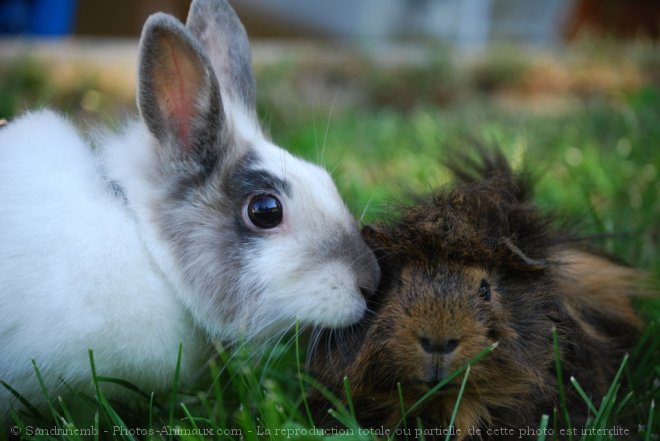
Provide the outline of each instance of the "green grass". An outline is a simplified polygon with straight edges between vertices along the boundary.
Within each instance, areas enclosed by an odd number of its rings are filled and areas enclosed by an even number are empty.
[[[303,396],[297,379],[302,378],[308,391],[311,387],[320,387],[313,379],[298,373],[298,364],[292,347],[298,340],[295,333],[285,341],[281,341],[259,358],[255,358],[247,345],[231,352],[218,347],[218,357],[211,362],[208,376],[197,389],[178,390],[176,377],[172,379],[172,392],[160,396],[138,395],[130,407],[109,401],[104,395],[100,384],[108,380],[95,375],[93,356],[90,350],[91,375],[95,388],[95,396],[55,402],[50,396],[48,408],[49,415],[40,417],[16,415],[13,423],[25,435],[35,434],[34,439],[60,439],[65,440],[110,439],[128,440],[143,439],[168,440],[172,439],[191,440],[223,439],[230,440],[329,440],[367,440],[378,439],[373,433],[360,428],[355,419],[348,380],[345,397],[328,397],[337,407],[333,413],[346,430],[340,434],[322,434],[314,428],[302,406]],[[621,381],[626,372],[631,373],[626,356],[608,392],[601,403],[592,403],[587,395],[583,397],[593,411],[586,426],[578,429],[571,438],[577,440],[613,440],[617,437],[607,435],[608,430],[632,427],[629,413],[637,406],[643,406],[637,420],[641,424],[638,435],[642,439],[657,439],[654,403],[659,393],[657,384],[635,384],[650,390],[654,398],[629,399],[637,393],[636,388],[624,390]],[[563,421],[548,428],[549,415],[545,415],[538,429],[532,428],[539,439],[556,439],[554,435],[568,427]],[[476,363],[494,349],[489,347],[444,382],[463,374],[460,392],[469,380],[470,365]],[[420,439],[425,429],[419,425],[415,430],[406,426],[403,417],[398,426],[390,433],[410,434],[410,439]],[[93,418],[80,419],[69,412],[68,408],[81,403],[94,413]],[[452,421],[459,410],[461,393],[459,392],[452,417]],[[411,412],[428,397],[422,397],[405,412]],[[37,432],[38,428],[51,430],[47,437]],[[657,337],[658,323],[649,335]],[[560,406],[558,414],[565,415],[567,410]],[[438,384],[433,390],[439,390],[444,384]],[[347,397],[347,407],[340,401]],[[559,357],[556,366],[561,369]],[[620,426],[624,420],[628,426]]]
[[[660,277],[660,79],[657,57],[637,54],[631,62],[641,70],[643,80],[629,87],[583,89],[584,85],[555,93],[563,99],[561,106],[550,100],[537,102],[523,93],[533,67],[517,54],[513,59],[487,58],[468,70],[441,59],[427,66],[386,71],[366,64],[333,73],[334,82],[320,99],[309,99],[304,92],[304,73],[287,63],[258,71],[261,115],[275,142],[308,159],[322,163],[330,170],[352,211],[366,223],[392,217],[396,206],[413,195],[450,183],[450,177],[441,164],[449,148],[470,148],[474,140],[500,146],[516,167],[526,165],[538,179],[536,202],[545,209],[556,211],[575,223],[580,234],[601,234],[598,245],[650,273],[652,286],[658,288]],[[69,434],[38,436],[34,439],[73,440],[83,439],[226,440],[374,440],[374,434],[359,431],[351,399],[343,403],[344,397],[329,397],[335,405],[334,416],[353,433],[320,435],[309,430],[314,426],[302,392],[320,386],[304,372],[305,343],[294,334],[285,338],[256,359],[248,346],[219,350],[197,388],[181,388],[173,377],[171,390],[159,396],[113,379],[94,376],[95,393],[65,401],[50,397],[47,415],[16,415],[15,424],[27,435],[28,427],[57,428]],[[594,433],[573,435],[573,440],[612,440],[616,438],[595,430],[627,423],[641,440],[658,440],[660,431],[660,303],[656,298],[638,301],[639,312],[650,324],[639,345],[623,363],[606,397],[601,403],[591,402],[586,394],[580,394],[593,412],[590,421]],[[65,97],[55,92],[40,67],[26,60],[0,73],[0,118],[13,116],[25,108],[55,100],[65,111],[78,114],[81,89]],[[105,399],[101,388],[105,382],[128,388],[135,399],[129,407]],[[561,408],[540,420],[539,427],[556,432],[565,425],[566,409]],[[603,64],[616,65],[622,53],[612,50]],[[82,421],[71,411],[82,406],[92,411]],[[97,435],[76,435],[74,428],[97,428]],[[339,91],[353,86],[359,93],[347,99]],[[346,381],[346,395],[350,398],[350,378]],[[544,430],[536,438],[551,440]],[[572,386],[580,393],[580,385],[572,378]],[[101,119],[107,119],[108,107],[104,107]],[[0,440],[9,439],[3,429]]]

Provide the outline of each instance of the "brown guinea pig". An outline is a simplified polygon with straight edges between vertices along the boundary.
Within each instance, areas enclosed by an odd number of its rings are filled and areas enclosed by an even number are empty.
[[[364,228],[364,236],[380,261],[383,281],[370,305],[372,313],[353,328],[326,334],[311,352],[311,367],[318,380],[338,396],[344,396],[343,376],[348,376],[358,422],[365,427],[395,428],[402,418],[402,403],[407,410],[428,391],[487,348],[496,347],[471,367],[454,423],[456,439],[517,439],[522,432],[507,432],[501,429],[538,428],[541,416],[560,408],[552,330],[556,329],[571,423],[577,427],[587,419],[588,409],[568,380],[573,375],[596,404],[600,402],[626,352],[633,348],[642,326],[629,301],[638,291],[641,273],[596,251],[588,250],[555,225],[555,219],[541,212],[530,202],[531,188],[524,174],[514,175],[503,155],[482,152],[479,162],[461,158],[462,167],[451,166],[459,182],[404,210],[397,223]],[[418,417],[432,439],[433,430],[448,428],[463,378],[460,374],[418,406],[409,416],[408,427],[416,427]],[[331,425],[327,401],[313,393],[309,400],[322,425]]]

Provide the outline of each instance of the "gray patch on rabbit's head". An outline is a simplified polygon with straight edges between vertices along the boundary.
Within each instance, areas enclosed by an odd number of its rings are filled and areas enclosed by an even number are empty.
[[[157,209],[155,217],[159,224],[161,234],[170,245],[177,266],[185,283],[192,289],[193,295],[203,292],[208,298],[210,305],[222,304],[222,309],[215,312],[218,322],[228,322],[238,313],[240,297],[234,293],[231,277],[240,273],[239,255],[237,246],[227,246],[237,240],[233,224],[235,214],[231,201],[215,188],[216,175],[193,187],[188,187],[184,181],[173,184],[168,196]],[[199,313],[205,314],[198,299],[192,299],[192,305],[200,305],[193,315],[199,320]],[[208,318],[204,317],[201,324],[208,328]]]
[[[291,197],[291,184],[286,179],[282,179],[276,176],[262,168],[257,167],[261,162],[255,150],[249,150],[236,164],[228,174],[223,184],[223,187],[229,196],[237,202],[244,200],[249,196],[257,192],[270,190]]]
[[[237,331],[234,327],[257,304],[264,289],[257,281],[246,278],[245,261],[249,258],[250,250],[266,239],[246,226],[242,218],[243,206],[247,197],[256,191],[272,188],[285,193],[290,192],[289,183],[265,171],[259,166],[261,162],[255,152],[247,147],[234,145],[229,150],[246,151],[241,157],[227,162],[219,162],[212,167],[213,172],[191,187],[188,179],[174,180],[166,198],[158,207],[156,216],[162,236],[169,244],[185,284],[190,287],[195,296],[203,296],[206,300],[194,299],[192,303],[200,305],[194,315],[204,317],[200,324],[208,328],[212,334],[217,335],[217,328],[226,328],[226,332],[232,334]]]

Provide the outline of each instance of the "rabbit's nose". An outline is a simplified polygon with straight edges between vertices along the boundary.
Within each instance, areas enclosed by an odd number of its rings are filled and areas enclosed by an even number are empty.
[[[427,337],[420,337],[419,341],[421,346],[424,351],[430,354],[449,354],[454,351],[457,347],[459,343],[459,339],[453,338],[442,340],[438,342],[434,341]]]

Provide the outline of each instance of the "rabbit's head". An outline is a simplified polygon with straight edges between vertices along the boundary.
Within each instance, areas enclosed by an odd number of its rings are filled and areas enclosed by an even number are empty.
[[[327,171],[293,156],[266,139],[258,125],[255,107],[255,84],[246,32],[235,13],[225,0],[194,0],[185,26],[173,17],[162,13],[151,16],[144,26],[140,46],[138,106],[144,123],[135,132],[130,147],[120,146],[108,153],[108,162],[124,190],[129,207],[135,211],[155,261],[189,308],[194,319],[214,336],[224,338],[251,337],[290,325],[295,321],[333,327],[357,322],[365,311],[365,295],[375,290],[379,275],[376,259],[361,238],[358,225],[343,203]]]

